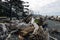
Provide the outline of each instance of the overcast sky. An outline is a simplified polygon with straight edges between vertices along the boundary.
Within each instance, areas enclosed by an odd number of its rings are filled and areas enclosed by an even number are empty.
[[[40,10],[38,9],[44,6],[53,2],[56,2],[58,0],[25,0],[23,1],[28,1],[30,6],[29,8],[33,10]]]
[[[60,0],[25,0],[23,1],[28,1],[30,6],[29,9],[33,10],[35,13],[36,14],[49,15],[60,15]]]

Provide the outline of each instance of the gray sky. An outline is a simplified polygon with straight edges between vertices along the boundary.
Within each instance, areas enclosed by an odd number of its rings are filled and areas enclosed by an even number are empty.
[[[40,10],[38,9],[44,6],[57,1],[58,0],[22,0],[24,1],[28,1],[30,6],[29,9],[34,10]]]
[[[25,0],[23,1],[28,1],[30,6],[29,9],[33,10],[35,14],[39,14],[46,15],[60,15],[60,0]]]
[[[59,0],[55,2],[54,2],[42,7],[43,8],[39,8],[41,9],[40,12],[41,13],[47,15],[45,14],[50,15],[56,15],[60,16],[60,0]]]

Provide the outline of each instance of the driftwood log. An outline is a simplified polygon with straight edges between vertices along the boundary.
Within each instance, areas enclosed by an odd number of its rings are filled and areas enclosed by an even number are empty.
[[[42,27],[40,26],[37,32],[34,34],[30,36],[30,40],[48,40],[48,32],[44,31]]]
[[[28,35],[30,34],[28,33],[32,33],[34,30],[34,26],[33,25],[29,25],[29,26],[24,28],[20,28],[20,31],[18,32],[19,36],[18,34],[20,40],[24,40],[24,37]]]

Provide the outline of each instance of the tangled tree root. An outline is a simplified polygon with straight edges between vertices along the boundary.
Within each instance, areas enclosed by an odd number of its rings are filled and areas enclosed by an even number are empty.
[[[47,39],[48,37],[48,32],[43,31],[43,29],[42,31],[40,27],[37,32],[35,34],[31,35],[30,34],[30,38],[29,36],[30,40],[49,40]]]

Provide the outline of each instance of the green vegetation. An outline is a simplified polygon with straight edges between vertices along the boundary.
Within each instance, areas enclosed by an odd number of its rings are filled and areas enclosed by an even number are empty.
[[[37,19],[34,20],[35,23],[39,23],[39,20]]]

